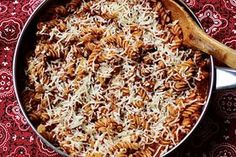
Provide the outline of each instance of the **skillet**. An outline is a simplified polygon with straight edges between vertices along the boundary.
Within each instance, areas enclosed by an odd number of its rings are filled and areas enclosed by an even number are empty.
[[[44,16],[44,11],[54,3],[53,0],[45,0],[33,13],[28,20],[25,25],[22,31],[16,46],[13,63],[13,76],[14,88],[19,105],[23,114],[26,118],[29,124],[37,135],[41,138],[43,142],[60,154],[64,156],[68,156],[67,154],[55,146],[47,140],[40,134],[38,132],[32,123],[29,119],[22,104],[23,100],[22,99],[21,94],[24,89],[24,83],[25,78],[24,73],[25,59],[29,54],[29,53],[33,51],[36,39],[36,25],[41,16]],[[224,68],[215,67],[214,62],[212,56],[208,56],[210,63],[209,61],[208,69],[210,76],[208,82],[209,87],[207,93],[207,98],[206,103],[203,108],[201,115],[196,123],[192,129],[178,144],[163,155],[164,156],[170,153],[182,144],[192,133],[199,124],[200,120],[201,122],[210,102],[210,99],[213,91],[217,89],[232,88],[236,87],[236,72],[230,69]],[[194,14],[188,7],[186,4],[179,0],[178,2],[191,16],[202,29],[202,27],[199,21]],[[227,77],[228,77],[227,81],[222,81]],[[60,3],[64,3],[61,0]],[[222,78],[223,75],[223,80]]]

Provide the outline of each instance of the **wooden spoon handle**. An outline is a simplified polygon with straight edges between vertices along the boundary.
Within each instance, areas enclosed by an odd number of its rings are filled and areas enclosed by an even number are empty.
[[[166,8],[170,10],[172,12],[171,16],[173,20],[178,20],[183,32],[183,44],[192,48],[195,48],[211,55],[218,60],[235,69],[236,69],[236,51],[226,46],[214,39],[207,35],[196,23],[185,10],[182,6],[181,6],[174,0],[162,0],[162,2]]]
[[[188,46],[189,45],[193,46],[198,49],[202,51],[211,55],[218,60],[235,69],[236,69],[236,50],[231,49],[233,48],[228,47],[225,45],[214,39],[208,35],[201,29],[197,26],[195,26],[193,31],[190,32],[189,39],[191,39],[186,41]]]

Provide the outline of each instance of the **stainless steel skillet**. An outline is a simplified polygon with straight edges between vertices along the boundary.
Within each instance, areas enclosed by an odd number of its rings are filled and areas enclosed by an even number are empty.
[[[22,112],[26,118],[28,122],[36,134],[50,147],[60,154],[64,156],[68,156],[67,154],[55,146],[44,138],[43,136],[39,134],[34,126],[29,119],[22,103],[23,101],[21,95],[24,88],[24,82],[25,78],[24,73],[25,59],[28,54],[33,51],[35,43],[36,25],[38,21],[41,16],[45,16],[44,13],[45,9],[51,6],[56,1],[50,0],[45,0],[34,12],[30,17],[26,23],[23,29],[17,44],[15,51],[13,63],[13,76],[14,88],[18,102],[20,106]],[[207,109],[210,102],[211,95],[213,90],[227,88],[232,88],[236,87],[236,71],[230,69],[222,68],[215,67],[213,59],[211,56],[207,56],[209,59],[210,63],[208,68],[210,73],[208,94],[207,100],[205,105],[202,111],[200,118],[190,132],[184,138],[181,142],[167,152],[162,156],[165,156],[174,150],[186,140],[191,134],[199,124],[205,113]],[[196,22],[200,25],[200,23],[196,17],[193,13],[182,1],[178,1],[186,10]]]

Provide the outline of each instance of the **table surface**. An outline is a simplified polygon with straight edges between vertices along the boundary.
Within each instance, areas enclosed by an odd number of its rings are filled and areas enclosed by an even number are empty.
[[[59,155],[45,145],[36,135],[32,130],[21,113],[19,106],[17,103],[14,93],[12,79],[12,60],[17,40],[22,29],[27,19],[42,1],[43,0],[0,0],[0,156],[9,157],[61,157]],[[213,94],[211,103],[205,117],[204,118],[197,129],[190,138],[173,153],[168,156],[181,157],[185,156],[190,157],[236,157],[236,90],[225,90],[223,91],[217,91]],[[236,0],[184,0],[187,4],[194,12],[200,20],[206,32],[213,37],[218,40],[235,49],[236,49]]]

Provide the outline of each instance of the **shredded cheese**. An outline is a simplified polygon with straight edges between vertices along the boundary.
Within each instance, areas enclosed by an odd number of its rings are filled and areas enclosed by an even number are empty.
[[[80,14],[87,3],[85,3],[73,13],[62,19],[60,24],[64,26],[64,30],[60,30],[57,25],[50,29],[45,25],[37,33],[38,36],[42,36],[49,35],[48,40],[53,44],[51,49],[41,48],[44,39],[39,40],[35,51],[45,55],[48,61],[44,62],[40,75],[37,71],[31,70],[40,63],[36,56],[31,56],[28,61],[29,64],[26,70],[26,74],[33,80],[34,84],[42,84],[44,91],[41,100],[46,100],[47,107],[45,111],[50,118],[44,123],[47,128],[53,126],[52,133],[62,149],[66,150],[71,156],[84,156],[95,153],[100,153],[106,156],[115,156],[120,153],[118,148],[113,152],[111,148],[120,142],[138,143],[140,147],[136,151],[140,151],[144,148],[155,145],[159,155],[166,152],[180,141],[179,134],[187,134],[186,129],[179,123],[183,119],[182,114],[182,109],[197,103],[201,100],[197,98],[187,102],[183,102],[182,106],[176,103],[177,98],[188,99],[192,92],[197,92],[197,85],[194,83],[201,80],[201,69],[197,68],[196,59],[194,60],[193,65],[182,67],[180,65],[188,60],[193,51],[189,49],[182,50],[172,48],[175,42],[170,41],[171,33],[170,28],[178,24],[178,20],[165,25],[165,29],[159,27],[161,18],[159,13],[155,11],[148,2],[133,0],[122,0],[110,1],[102,0],[100,1],[94,1],[90,7],[90,13]],[[90,29],[86,35],[94,35],[90,28],[96,28],[98,27],[104,30],[98,38],[85,38],[84,30]],[[89,41],[102,49],[92,59],[92,65],[88,62],[94,51],[85,47]],[[113,36],[117,37],[121,36],[121,41],[108,41],[112,43],[105,43],[102,38]],[[141,40],[143,45],[140,47],[135,47],[137,40]],[[132,52],[138,52],[136,54],[129,56],[130,47],[132,47]],[[183,80],[177,80],[173,78],[178,74]],[[135,142],[132,138],[134,134],[139,137]],[[31,90],[32,86],[27,86],[25,90]],[[178,87],[176,83],[182,81],[183,82]],[[112,15],[115,19],[106,19]],[[171,107],[175,111],[170,111],[167,107]],[[133,33],[138,30],[139,36]],[[162,141],[168,141],[168,144],[163,144]],[[194,72],[188,70],[193,67]],[[205,103],[201,101],[200,104]]]

